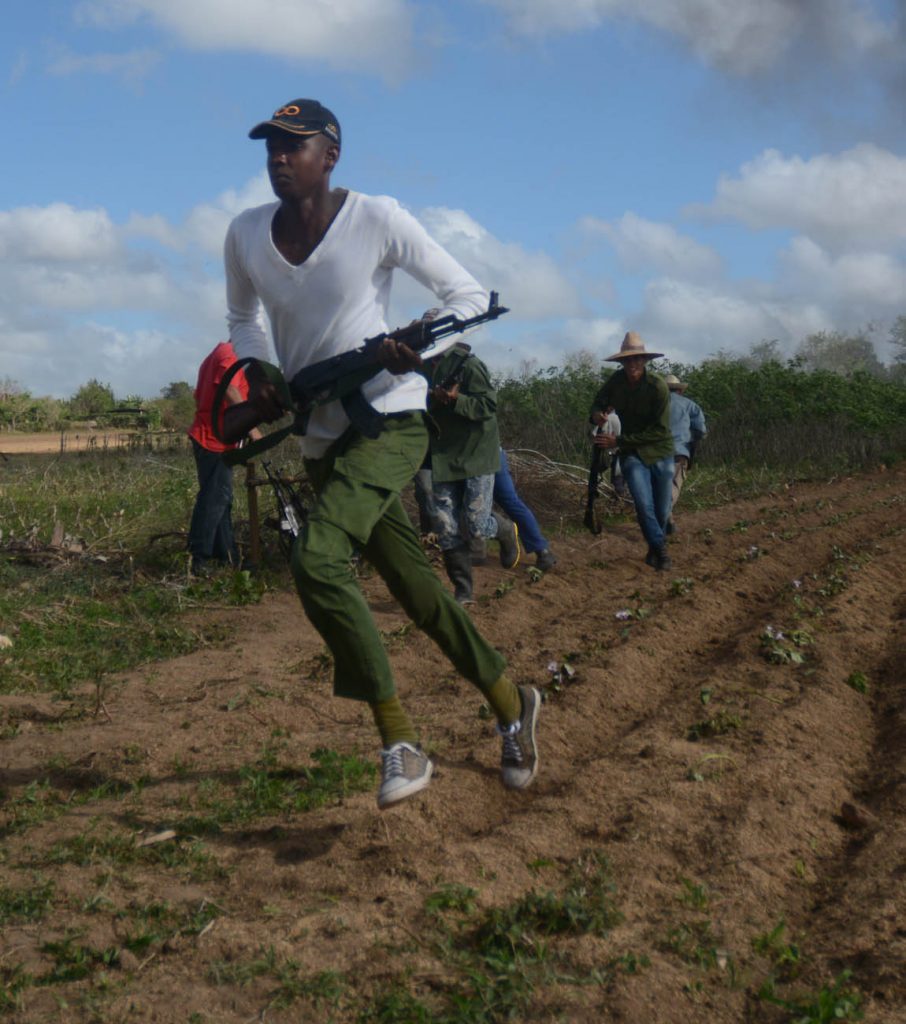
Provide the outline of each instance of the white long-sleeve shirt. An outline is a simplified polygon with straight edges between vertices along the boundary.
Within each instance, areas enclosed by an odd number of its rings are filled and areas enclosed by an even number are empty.
[[[305,261],[297,267],[286,260],[273,243],[271,227],[279,202],[246,210],[232,221],[227,233],[224,252],[230,336],[238,357],[270,358],[261,315],[262,305],[270,322],[278,361],[288,380],[305,366],[359,347],[365,339],[390,330],[386,319],[393,269],[401,268],[434,293],[442,307],[439,314],[468,318],[488,309],[489,294],[396,200],[350,191],[322,240]],[[426,381],[420,373],[395,375],[383,370],[362,387],[363,395],[379,413],[426,409]],[[301,448],[307,457],[319,457],[350,423],[339,401],[331,402],[313,410]],[[457,339],[453,336],[440,342],[431,354],[441,352]]]

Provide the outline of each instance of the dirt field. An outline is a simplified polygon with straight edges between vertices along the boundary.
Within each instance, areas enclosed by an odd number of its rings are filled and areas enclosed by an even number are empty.
[[[64,451],[91,451],[121,448],[128,448],[135,443],[137,437],[145,438],[151,436],[137,431],[117,431],[106,429],[86,429],[81,431],[21,433],[12,433],[0,432],[0,454],[14,455],[31,454],[46,454]]]
[[[106,693],[100,713],[69,717],[65,707],[37,697],[0,698],[5,810],[39,794],[42,779],[70,801],[29,828],[8,826],[0,862],[0,889],[53,884],[52,913],[36,923],[18,918],[3,928],[0,964],[11,992],[17,977],[49,978],[61,944],[121,952],[84,973],[22,988],[9,1019],[26,1022],[423,1021],[417,998],[450,1021],[495,1020],[726,1024],[847,1019],[843,988],[858,990],[866,1020],[883,1024],[906,1022],[906,468],[812,485],[702,513],[678,512],[672,571],[657,574],[643,564],[644,549],[635,524],[558,539],[559,566],[541,580],[492,566],[478,570],[474,620],[508,657],[514,679],[546,689],[538,736],[542,767],[534,788],[516,795],[498,781],[499,746],[476,692],[459,680],[426,638],[412,630],[377,579],[363,582],[390,648],[401,691],[437,767],[427,792],[381,814],[372,787],[318,809],[230,824],[193,842],[192,818],[214,787],[236,787],[249,765],[310,766],[317,747],[377,760],[370,720],[359,706],[333,699],[323,649],[292,594],[269,594],[258,607],[213,612],[236,637],[234,644],[137,670]],[[457,954],[468,921],[534,893],[563,892],[566,878],[607,857],[616,913],[606,934],[575,930],[529,942],[548,967],[522,1002],[452,1011],[449,992],[476,989]],[[462,895],[472,888],[475,906],[465,924],[425,907],[430,894]],[[149,926],[154,905],[198,926],[172,927],[165,941]],[[823,1017],[818,994],[847,968],[853,973]],[[520,973],[500,965],[494,992],[512,991]],[[178,835],[145,848],[135,844],[166,829]],[[757,995],[772,974],[779,1005]],[[816,1002],[814,1017],[797,1013],[807,994]],[[135,942],[139,921],[157,939]]]

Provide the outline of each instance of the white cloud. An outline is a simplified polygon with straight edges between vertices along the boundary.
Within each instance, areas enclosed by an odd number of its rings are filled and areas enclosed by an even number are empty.
[[[551,257],[543,252],[529,252],[517,244],[502,242],[491,234],[464,211],[435,207],[420,211],[419,218],[431,235],[464,265],[485,287],[499,291],[502,303],[512,308],[514,318],[532,320],[576,314],[581,311],[581,302],[576,288],[565,276]]]
[[[52,263],[82,262],[99,259],[107,261],[119,253],[118,234],[105,210],[77,210],[65,203],[54,203],[44,207],[23,207],[9,211],[0,211],[0,260],[13,258],[17,262],[42,261]]]
[[[748,294],[744,288],[727,286],[715,288],[667,279],[659,279],[648,283],[643,307],[634,323],[650,347],[664,351],[670,359],[695,363],[721,349],[745,352],[753,344],[765,339],[777,339],[787,346],[814,331],[831,329],[835,324],[821,306],[805,297],[790,299],[779,296],[773,289],[760,286]]]
[[[632,212],[627,212],[618,221],[608,222],[587,216],[580,224],[580,230],[589,235],[603,237],[611,242],[624,268],[632,272],[655,272],[683,279],[699,279],[719,276],[722,271],[722,259],[716,251],[679,232],[670,225],[645,219]]]
[[[234,0],[86,0],[77,7],[79,18],[107,28],[118,28],[140,20],[148,20],[174,36],[185,47],[200,50],[228,50],[263,53],[299,61],[323,61],[338,68],[385,72],[408,62],[412,51],[412,8],[405,0]]]
[[[893,33],[863,0],[667,0],[484,0],[507,14],[514,30],[530,35],[589,30],[609,20],[633,19],[675,36],[703,59],[734,75],[761,73],[777,64],[800,43],[816,46],[829,55],[848,58],[865,54],[890,52]]]
[[[738,177],[721,176],[714,199],[710,204],[689,207],[686,212],[693,215],[737,220],[755,229],[784,228],[806,235],[833,249],[856,245],[882,247],[901,243],[906,236],[906,159],[872,144],[864,143],[836,155],[823,154],[807,159],[798,156],[786,157],[772,148],[742,166]]]
[[[840,312],[862,310],[862,317],[867,320],[882,313],[894,317],[901,312],[906,294],[906,265],[889,254],[878,252],[850,252],[834,257],[809,238],[799,237],[792,240],[788,250],[780,256],[784,280],[787,288],[819,298],[826,304]]]

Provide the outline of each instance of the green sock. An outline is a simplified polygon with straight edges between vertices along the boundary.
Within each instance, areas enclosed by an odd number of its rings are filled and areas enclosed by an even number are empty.
[[[484,692],[490,706],[501,726],[507,726],[518,720],[522,710],[521,699],[518,689],[504,674]]]
[[[385,750],[397,742],[406,742],[416,745],[417,737],[413,726],[397,695],[385,701],[369,704]]]

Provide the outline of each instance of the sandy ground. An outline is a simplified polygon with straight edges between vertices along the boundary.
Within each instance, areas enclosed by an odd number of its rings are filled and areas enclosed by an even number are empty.
[[[86,429],[78,432],[0,433],[0,455],[43,454],[64,451],[86,451],[130,446],[130,439],[138,432],[132,431],[93,430]]]
[[[0,863],[0,886],[18,887],[51,877],[56,888],[52,916],[4,928],[0,965],[40,976],[52,962],[45,943],[78,934],[97,949],[122,943],[127,918],[115,911],[163,900],[189,909],[213,901],[220,914],[208,929],[121,959],[100,990],[97,977],[22,990],[15,1021],[281,1022],[361,1019],[354,998],[401,976],[412,994],[429,999],[440,983],[427,943],[426,896],[444,884],[472,886],[480,908],[508,905],[531,890],[557,889],[567,868],[590,850],[608,857],[622,919],[606,937],[575,937],[565,947],[577,970],[634,959],[644,967],[612,971],[596,984],[543,986],[517,1019],[528,1021],[699,1022],[788,1021],[792,1013],[756,997],[771,967],[754,943],[782,921],[801,958],[783,995],[817,990],[849,967],[869,1022],[900,1024],[906,1019],[906,719],[906,469],[806,485],[703,513],[678,513],[672,571],[657,574],[642,563],[644,549],[634,523],[556,540],[557,570],[534,582],[525,569],[478,568],[475,622],[506,654],[514,680],[546,690],[539,730],[541,770],[533,788],[514,795],[498,783],[499,746],[477,694],[407,622],[376,578],[362,582],[390,649],[402,695],[437,766],[430,789],[393,809],[378,813],[372,791],[317,810],[227,827],[202,843],[225,873],[201,882],[160,864],[51,863],[38,853],[80,834],[150,835],[184,821],[201,786],[228,783],[277,743],[279,765],[305,765],[319,746],[377,759],[372,725],[360,706],[332,698],[322,647],[291,593],[270,593],[258,607],[210,611],[236,636],[233,644],[135,670],[105,695],[105,713],[67,719],[61,706],[39,697],[0,697],[3,789],[11,802],[44,778],[63,794],[108,782],[143,782],[139,795],[95,800],[25,830],[8,830]],[[335,1008],[303,999],[280,1010],[272,973],[225,980],[222,964],[248,964],[270,949],[305,977],[330,969],[346,978],[346,1001]],[[804,659],[774,663],[763,639],[768,627],[784,636],[775,645]],[[550,664],[574,670],[557,688]]]

